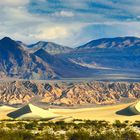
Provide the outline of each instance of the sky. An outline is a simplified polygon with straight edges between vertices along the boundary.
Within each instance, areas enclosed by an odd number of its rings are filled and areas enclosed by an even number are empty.
[[[58,43],[66,46],[75,47],[79,46],[88,42],[88,41],[100,38],[116,37],[121,36],[133,36],[140,37],[140,0],[0,0],[0,39],[6,36],[10,37],[15,40],[20,40],[27,44],[31,44],[41,40],[42,41],[48,41]]]

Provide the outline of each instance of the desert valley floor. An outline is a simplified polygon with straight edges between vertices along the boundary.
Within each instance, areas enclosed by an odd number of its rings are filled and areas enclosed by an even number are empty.
[[[123,104],[107,106],[97,107],[87,108],[69,109],[64,109],[48,108],[47,110],[43,109],[42,108],[43,113],[40,110],[41,108],[38,107],[31,104],[25,105],[28,106],[33,110],[33,111],[31,115],[35,117],[35,112],[41,112],[37,114],[43,114],[43,116],[46,112],[46,116],[48,117],[48,120],[57,121],[69,121],[73,119],[92,120],[104,120],[112,122],[116,120],[124,121],[126,120],[133,121],[140,120],[140,102],[137,101],[137,102]],[[11,119],[8,114],[15,111],[19,109],[20,108],[16,108],[7,106],[1,106],[0,109],[0,118],[1,120],[6,119]],[[26,113],[27,111],[28,110],[24,109],[25,113],[26,114],[22,113],[23,116],[30,113]],[[20,116],[19,118],[16,119],[20,119]],[[44,117],[42,116],[41,116],[42,118]],[[54,117],[53,115],[54,113]]]

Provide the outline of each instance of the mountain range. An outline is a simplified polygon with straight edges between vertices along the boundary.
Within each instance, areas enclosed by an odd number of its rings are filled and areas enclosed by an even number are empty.
[[[134,101],[132,100],[140,99],[140,83],[120,82],[94,82],[96,81],[84,82],[69,83],[63,82],[54,82],[40,81],[30,80],[22,81],[15,80],[17,81],[8,81],[0,82],[0,103],[12,104],[16,104],[37,103],[45,103],[44,105],[47,103],[57,105],[63,105],[92,104],[113,104],[123,102]]]
[[[106,38],[95,40],[92,41],[86,44],[79,47],[75,48],[75,50],[70,52],[69,54],[63,55],[64,58],[68,58],[71,59],[78,64],[89,67],[90,68],[97,69],[112,70],[110,69],[117,71],[127,71],[125,72],[134,71],[139,71],[140,67],[140,38],[134,37],[119,37],[115,38]]]
[[[91,71],[90,69],[76,64],[68,60],[62,60],[56,56],[54,56],[45,51],[45,49],[41,48],[40,48],[34,52],[29,51],[25,45],[19,41],[17,42],[7,37],[6,37],[1,40],[0,41],[0,77],[3,78],[10,78],[31,79],[57,79],[63,77],[63,78],[74,77],[84,77],[88,76]]]
[[[20,41],[15,41],[8,37],[4,37],[4,38],[0,40],[0,78],[9,78],[32,79],[51,79],[72,78],[91,77],[97,74],[108,73],[138,73],[140,68],[140,38],[134,37],[126,37],[106,38],[95,40],[89,42],[84,45],[74,48],[62,46],[55,43],[49,42],[40,41],[36,43],[31,45],[27,45]]]

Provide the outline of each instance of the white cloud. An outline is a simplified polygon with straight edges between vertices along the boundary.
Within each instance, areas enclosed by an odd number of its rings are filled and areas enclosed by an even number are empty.
[[[139,31],[140,22],[131,21],[127,21],[123,22],[114,18],[110,18],[109,15],[114,15],[114,11],[117,15],[118,10],[120,13],[122,9],[131,13],[139,13],[138,5],[132,5],[131,7],[127,7],[131,5],[123,4],[119,3],[115,4],[109,0],[93,0],[101,4],[105,5],[109,5],[115,9],[108,11],[110,10],[102,9],[99,10],[97,7],[97,12],[92,12],[93,8],[88,9],[88,6],[86,2],[91,2],[92,0],[82,0],[78,1],[74,0],[60,0],[64,4],[67,8],[69,5],[69,9],[65,8],[59,9],[53,9],[55,4],[50,6],[50,7],[44,3],[47,0],[36,0],[42,2],[44,7],[54,14],[46,13],[48,14],[30,13],[26,6],[29,2],[29,0],[0,0],[0,20],[1,18],[0,25],[0,37],[9,36],[14,39],[23,41],[26,43],[30,43],[35,42],[41,40],[51,41],[62,44],[67,45],[77,46],[82,43],[84,43],[88,40],[97,38],[95,33],[97,29],[99,33],[100,31],[99,35],[103,35],[104,31],[101,27],[106,26],[107,31],[110,36],[113,31],[119,36],[123,32],[127,35],[133,35],[140,36],[140,29]],[[88,10],[84,13],[75,11],[79,8],[79,9]],[[121,32],[120,30],[116,33],[116,26],[121,28]],[[91,27],[96,27],[94,26],[98,26],[98,28],[94,29]],[[136,14],[137,18],[139,18],[139,14]],[[114,29],[110,28],[112,25]],[[51,10],[51,6],[53,7]],[[138,0],[137,1],[138,4]]]
[[[30,37],[35,38],[35,40],[44,40],[56,42],[62,44],[68,45],[72,43],[71,41],[74,37],[75,39],[77,35],[81,32],[82,28],[86,26],[86,24],[77,23],[71,24],[72,25],[66,24],[54,23],[53,25],[49,23],[45,23],[47,24],[42,24],[42,25],[37,27],[35,31],[34,29],[33,35],[32,33]]]
[[[0,2],[0,6],[13,7],[19,6],[23,6],[29,3],[29,0],[1,0]]]
[[[51,41],[62,44],[67,45],[72,44],[74,38],[76,38],[77,34],[79,34],[84,26],[87,26],[82,23],[77,23],[73,22],[69,24],[69,23],[60,22],[51,18],[50,15],[40,15],[29,13],[25,6],[24,5],[20,6],[18,6],[16,9],[15,7],[10,5],[10,3],[9,2],[9,7],[5,6],[0,9],[0,19],[1,17],[0,25],[2,25],[0,29],[0,37],[8,36],[16,40],[20,40],[25,42],[26,43],[32,43],[36,41],[42,40]],[[73,13],[69,11],[62,11],[59,13],[61,16],[68,17],[73,16]],[[19,4],[18,5],[22,5],[20,4]]]
[[[58,43],[60,43],[66,45],[72,44],[72,39],[76,36],[77,32],[78,34],[84,25],[81,25],[81,23],[76,23],[78,24],[73,23],[69,24],[65,24],[57,21],[53,22],[49,17],[37,15],[29,13],[25,8],[21,7],[15,9],[10,7],[11,8],[4,7],[6,8],[1,9],[0,16],[1,20],[0,24],[2,25],[0,29],[0,37],[8,36],[16,40],[20,40],[25,42],[26,43],[33,43],[33,42],[42,40],[51,41]]]
[[[56,27],[52,27],[46,28],[44,30],[44,28],[40,30],[40,32],[37,36],[37,38],[45,40],[44,39],[54,40],[53,39],[63,38],[68,36],[69,34],[68,28],[67,30],[65,27],[59,26],[54,26]]]

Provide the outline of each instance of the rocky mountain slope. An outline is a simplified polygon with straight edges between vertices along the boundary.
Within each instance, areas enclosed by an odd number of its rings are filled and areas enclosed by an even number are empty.
[[[130,71],[139,71],[140,67],[140,38],[132,37],[118,37],[116,38],[106,38],[95,40],[92,41],[86,44],[79,47],[75,48],[75,50],[63,56],[64,58],[68,58],[72,60],[74,62],[83,66],[85,66],[96,69],[116,70],[120,71],[125,70],[129,72]]]
[[[69,61],[64,61],[54,56],[52,56],[45,51],[46,50],[41,49],[34,53],[29,52],[26,48],[25,49],[23,42],[22,44],[11,39],[7,37],[6,37],[1,40],[0,41],[0,77],[3,78],[12,78],[31,79],[52,79],[68,77],[82,77],[89,76],[91,72],[90,73],[91,70],[89,69],[73,63]]]
[[[51,55],[48,53],[43,49],[40,49],[33,54],[37,56],[40,58],[50,66],[56,74],[60,76],[59,77],[67,78],[72,77],[88,77],[90,74],[91,73],[94,71],[95,72],[94,70],[86,68],[86,67],[81,66],[74,63],[73,63],[67,59],[66,60],[64,59],[59,58],[56,56]]]
[[[94,40],[82,46],[73,49],[59,45],[54,43],[46,42],[41,41],[35,44],[31,45],[27,45],[20,41],[15,41],[5,36],[0,42],[0,78],[9,78],[32,79],[50,79],[73,78],[92,77],[96,75],[113,74],[125,74],[129,76],[131,74],[140,75],[139,68],[140,70],[140,38],[132,37],[125,37],[109,38]]]
[[[37,103],[38,102],[43,102],[53,104],[64,104],[68,105],[87,104],[113,104],[120,101],[122,99],[139,99],[140,97],[140,83],[130,83],[118,82],[114,83],[106,82],[82,82],[76,83],[56,82],[58,83],[52,82],[45,82],[25,81],[7,81],[3,82],[0,82],[0,102],[3,103],[12,104],[23,103],[27,103],[35,99]]]
[[[86,44],[76,48],[78,50],[89,49],[93,48],[91,49],[99,48],[103,48],[101,49],[105,48],[110,49],[110,48],[121,49],[133,47],[139,47],[140,45],[140,38],[134,37],[117,37],[115,38],[104,38],[91,41]]]
[[[34,55],[29,53],[20,46],[13,40],[7,37],[6,37],[1,40],[0,41],[0,77],[3,78],[11,77],[18,78],[30,79],[50,78],[54,78],[57,76],[49,66],[48,64],[43,61],[38,57]]]
[[[51,54],[58,54],[67,53],[73,50],[72,48],[64,46],[51,42],[40,41],[36,43],[31,45],[27,45],[27,49],[28,47],[29,51],[34,52],[40,49],[42,49]]]

